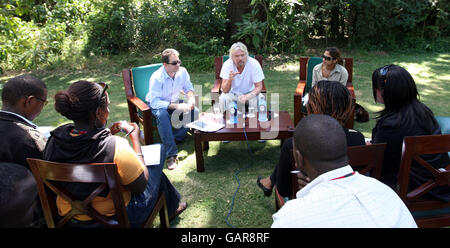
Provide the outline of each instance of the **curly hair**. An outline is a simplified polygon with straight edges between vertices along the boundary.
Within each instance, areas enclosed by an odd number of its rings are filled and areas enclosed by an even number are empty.
[[[354,108],[351,95],[348,89],[340,83],[336,81],[320,80],[316,85],[312,87],[309,93],[309,99],[306,107],[308,114],[323,114],[328,115],[334,118],[344,127],[347,120],[351,114]]]

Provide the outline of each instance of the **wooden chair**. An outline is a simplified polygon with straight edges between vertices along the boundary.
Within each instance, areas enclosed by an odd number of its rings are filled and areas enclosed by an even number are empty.
[[[385,150],[387,145],[386,143],[381,143],[379,144],[365,145],[348,147],[347,154],[349,159],[349,163],[353,169],[361,174],[365,175],[369,175],[374,178],[380,179],[384,155]],[[290,198],[282,197],[276,189],[275,204],[277,212],[284,204],[287,200],[296,198],[295,196],[299,189],[297,182],[297,176],[293,173],[292,180],[293,194]]]
[[[311,89],[312,85],[312,71],[314,67],[318,64],[322,63],[322,58],[316,57],[300,57],[300,61],[299,82],[295,91],[294,98],[294,125],[297,125],[300,120],[306,115],[306,109],[302,107],[302,97]],[[344,62],[344,66],[348,73],[348,78],[346,86],[350,92],[352,96],[353,100],[353,106],[356,102],[356,98],[352,81],[353,73],[353,58],[343,58]],[[353,111],[346,124],[346,128],[352,129],[354,122],[354,111]]]
[[[38,159],[27,158],[27,161],[37,182],[39,196],[48,228],[63,227],[76,215],[87,215],[94,219],[95,227],[130,227],[129,223],[119,178],[116,164],[112,163],[74,164],[52,162]],[[92,207],[91,203],[93,199],[105,190],[109,190],[112,197],[116,214],[115,219],[109,218],[99,213]],[[158,213],[160,214],[161,227],[169,228],[168,214],[165,196],[163,193],[158,196],[157,203],[143,227],[151,227],[153,221]],[[78,199],[58,184],[58,182],[73,182],[91,184],[93,189],[89,196],[83,199]],[[56,204],[56,194],[62,197],[71,204],[72,209],[68,214],[61,218],[58,214],[58,210]]]
[[[213,87],[211,91],[211,105],[213,106],[215,102],[219,100],[219,97],[221,93],[221,87],[222,79],[220,76],[221,69],[224,62],[229,59],[229,56],[216,56],[214,61],[215,65],[215,79]],[[262,68],[263,65],[263,57],[260,55],[250,55],[250,57],[254,57],[260,64]],[[266,93],[266,88],[264,84],[264,79],[262,82],[262,89],[261,93]]]
[[[423,159],[420,155],[431,154],[440,154],[447,155],[446,152],[450,151],[450,134],[444,135],[409,136],[404,138],[403,147],[398,178],[397,192],[399,196],[405,203],[413,215],[416,222],[419,227],[437,227],[450,226],[450,202],[445,202],[423,198],[422,196],[437,186],[450,186],[450,164],[441,169],[436,169]],[[409,183],[411,166],[414,160],[418,165],[423,167],[432,174],[432,178],[422,185],[416,188],[411,190]]]
[[[162,66],[162,62],[158,64],[153,64],[122,70],[122,74],[130,119],[131,122],[141,123],[143,127],[145,145],[152,144],[154,143],[154,138],[153,131],[157,130],[156,121],[152,116],[151,108],[146,104],[145,99],[146,96],[149,91],[149,80],[152,74]]]
[[[450,134],[450,117],[446,116],[435,116],[436,119],[441,129],[441,133],[444,134]],[[450,152],[448,152],[449,157],[450,156]]]

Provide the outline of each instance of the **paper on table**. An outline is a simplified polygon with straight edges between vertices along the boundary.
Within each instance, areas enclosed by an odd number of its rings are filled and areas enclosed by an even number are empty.
[[[192,128],[205,132],[214,132],[219,130],[225,126],[226,125],[222,124],[209,120],[196,120],[196,121],[189,123],[186,126],[190,128]]]
[[[153,144],[149,145],[141,146],[142,154],[144,155],[144,159],[145,163],[146,166],[159,165],[160,161],[161,144]]]
[[[39,126],[38,125],[37,130],[40,132],[45,135],[46,138],[49,138],[50,137],[50,133],[54,128],[51,126]]]

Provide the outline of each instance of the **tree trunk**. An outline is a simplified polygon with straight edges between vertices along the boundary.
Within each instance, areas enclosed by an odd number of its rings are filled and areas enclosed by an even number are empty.
[[[251,0],[229,0],[229,3],[227,7],[227,18],[229,21],[227,24],[225,36],[225,44],[230,46],[233,41],[232,41],[231,37],[237,32],[237,26],[234,24],[237,22],[241,22],[242,20],[242,15],[249,12],[250,11],[250,7],[249,6],[251,2]]]

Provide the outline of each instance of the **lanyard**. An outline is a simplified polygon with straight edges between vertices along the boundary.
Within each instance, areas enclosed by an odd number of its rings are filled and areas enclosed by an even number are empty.
[[[347,174],[343,176],[331,179],[329,180],[331,181],[345,178],[351,176],[355,174],[355,172],[354,172]]]

